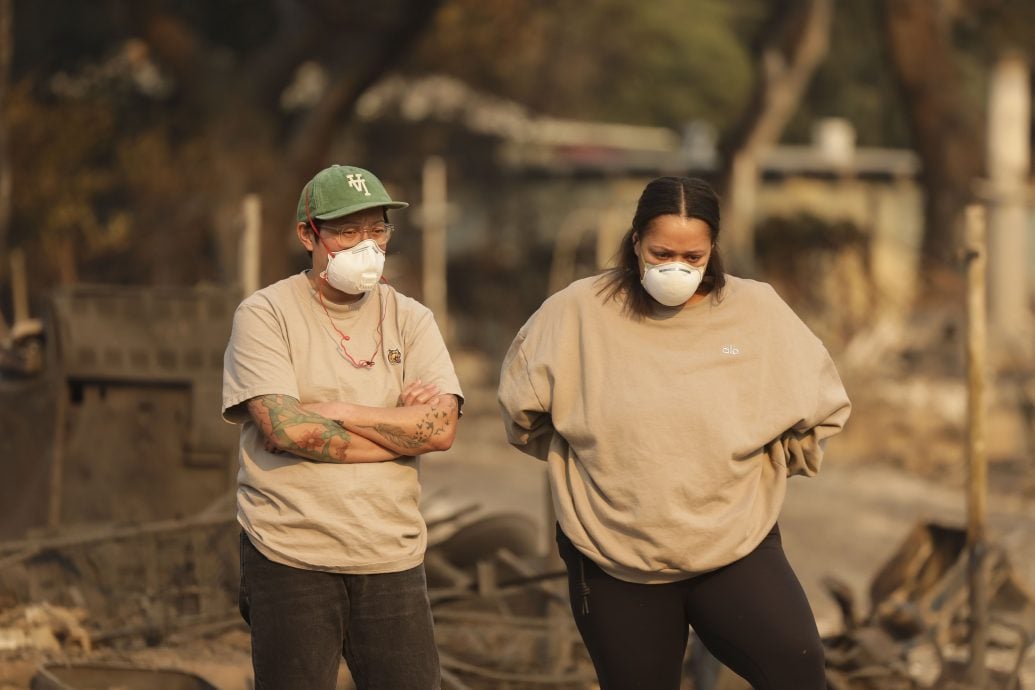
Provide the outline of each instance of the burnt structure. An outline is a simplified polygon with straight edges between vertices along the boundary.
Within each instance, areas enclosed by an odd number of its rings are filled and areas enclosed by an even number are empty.
[[[222,288],[133,287],[77,285],[54,290],[48,297],[43,368],[34,375],[0,375],[0,447],[8,480],[0,484],[0,539],[19,538],[31,532],[88,523],[165,520],[194,515],[227,493],[234,483],[237,428],[220,420],[222,358],[239,294]]]

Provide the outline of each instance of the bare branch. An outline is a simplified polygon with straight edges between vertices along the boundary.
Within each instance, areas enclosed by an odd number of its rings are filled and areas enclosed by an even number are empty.
[[[757,44],[759,67],[760,71],[756,87],[740,121],[727,140],[724,148],[729,154],[747,148],[754,149],[775,144],[795,111],[814,72],[826,57],[833,14],[832,0],[799,0],[795,2],[782,2],[774,5],[774,13],[766,24],[768,28]]]
[[[277,108],[279,96],[293,77],[296,69],[313,51],[314,46],[319,44],[317,27],[321,27],[327,22],[314,20],[306,8],[305,0],[276,0],[277,19],[275,35],[249,57],[245,88],[255,102],[269,108]]]
[[[396,64],[409,50],[430,22],[443,0],[417,0],[398,14],[402,17],[392,29],[381,35],[374,45],[372,58],[358,70],[343,70],[318,106],[298,130],[289,147],[289,155],[294,169],[300,172],[300,179],[319,166],[343,115],[351,111],[361,95]],[[321,0],[307,0],[317,3]]]

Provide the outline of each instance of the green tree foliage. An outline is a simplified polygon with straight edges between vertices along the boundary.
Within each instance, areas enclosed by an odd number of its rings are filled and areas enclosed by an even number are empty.
[[[763,0],[655,0],[639,3],[613,0],[382,0],[365,4],[325,0],[215,0],[188,4],[171,0],[19,1],[15,4],[15,46],[10,92],[3,105],[14,177],[13,218],[9,236],[0,240],[0,276],[6,249],[24,245],[34,257],[33,279],[43,287],[70,273],[63,255],[71,248],[81,280],[183,282],[223,279],[241,197],[251,191],[263,195],[267,235],[264,246],[265,280],[283,275],[291,264],[289,225],[301,183],[330,158],[354,155],[354,141],[342,136],[357,98],[380,77],[396,69],[413,76],[443,72],[489,93],[517,101],[535,113],[580,119],[680,127],[694,118],[712,122],[722,135],[736,122],[755,81],[752,47],[771,5]],[[805,140],[815,116],[840,115],[854,122],[864,145],[903,145],[916,141],[916,125],[884,51],[880,4],[866,0],[838,0],[829,57],[817,75],[786,138]],[[1029,47],[1035,38],[1035,4],[1024,0],[965,0],[938,5],[957,9],[945,17],[968,108],[982,108],[985,69],[1001,47]]]
[[[620,0],[564,0],[549,2],[454,0],[445,5],[406,68],[412,72],[436,71],[457,76],[475,87],[520,102],[536,112],[562,117],[678,127],[695,118],[721,126],[736,114],[747,96],[752,78],[750,56],[742,37],[762,13],[757,2],[729,3],[718,0],[660,0],[635,4]]]
[[[48,3],[17,3],[13,82],[19,86],[5,107],[16,174],[12,233],[6,244],[44,249],[33,279],[47,285],[60,277],[99,281],[184,283],[221,279],[238,202],[247,191],[263,194],[269,234],[263,247],[268,279],[285,273],[290,239],[285,231],[299,186],[326,158],[358,95],[406,55],[413,40],[423,35],[418,51],[404,62],[407,73],[443,72],[526,105],[531,111],[559,116],[679,127],[690,119],[705,119],[721,127],[741,106],[750,85],[751,68],[743,39],[761,14],[758,1],[730,5],[719,0],[661,1],[637,5],[615,0],[543,2],[453,0],[440,2],[393,0],[363,5],[325,0],[224,0],[208,3],[178,3],[155,0],[90,3],[58,0]],[[316,75],[315,90],[285,109],[284,94],[301,92],[298,74]],[[69,272],[69,256],[78,270]]]
[[[32,279],[42,286],[75,276],[69,269],[71,255],[81,279],[126,282],[191,283],[205,279],[225,279],[240,201],[247,192],[260,192],[266,212],[264,262],[268,280],[283,275],[290,265],[291,212],[303,181],[326,162],[333,140],[360,94],[395,64],[429,22],[439,0],[387,0],[362,6],[333,0],[225,0],[209,3],[180,3],[151,0],[80,3],[73,0],[56,0],[46,3],[19,2],[15,15],[14,96],[2,104],[15,172],[12,232],[0,254],[17,242],[36,257]],[[304,66],[315,66],[322,76],[321,85],[301,107],[283,108],[280,101]]]

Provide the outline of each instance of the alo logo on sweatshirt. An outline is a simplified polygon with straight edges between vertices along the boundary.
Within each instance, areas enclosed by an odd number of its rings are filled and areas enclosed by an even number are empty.
[[[738,347],[734,345],[731,344],[723,346],[722,350],[723,354],[732,355],[739,355],[740,351]]]

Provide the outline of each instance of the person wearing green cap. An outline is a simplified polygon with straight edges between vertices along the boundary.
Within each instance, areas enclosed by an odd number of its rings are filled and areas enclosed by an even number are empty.
[[[223,417],[241,425],[237,502],[238,520],[242,527],[240,608],[250,628],[256,689],[333,689],[343,655],[358,688],[439,688],[440,675],[423,564],[428,532],[419,510],[419,461],[423,453],[448,449],[454,438],[463,398],[457,377],[434,317],[429,309],[386,284],[381,275],[393,227],[387,211],[408,206],[392,199],[377,176],[362,168],[334,165],[319,172],[301,191],[296,217],[296,237],[311,257],[311,268],[253,293],[238,306],[224,360]]]

